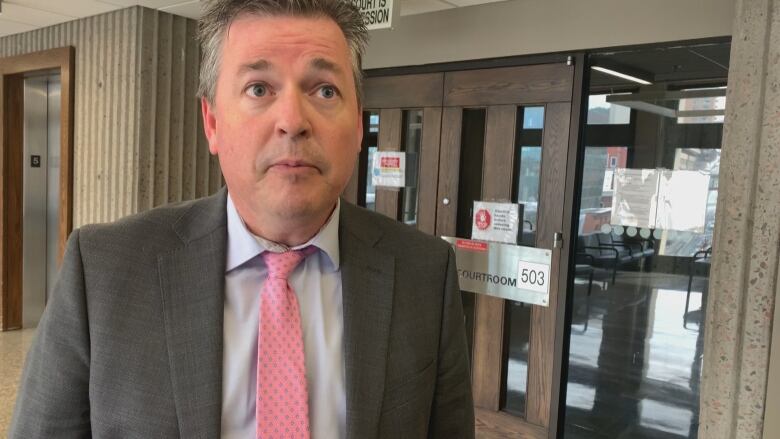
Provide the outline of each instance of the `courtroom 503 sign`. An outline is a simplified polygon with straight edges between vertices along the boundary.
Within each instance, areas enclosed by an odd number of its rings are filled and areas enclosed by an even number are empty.
[[[550,250],[506,244],[450,237],[441,237],[452,245],[455,251],[460,288],[463,290],[531,304],[545,306],[549,306],[550,270],[552,254]]]

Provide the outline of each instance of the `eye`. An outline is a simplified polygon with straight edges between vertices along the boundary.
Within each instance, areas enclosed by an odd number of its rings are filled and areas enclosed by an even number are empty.
[[[248,87],[246,93],[253,97],[261,97],[265,96],[268,92],[267,86],[266,84],[256,83],[258,84],[253,84]]]
[[[326,99],[332,99],[338,95],[336,88],[330,85],[324,85],[319,88],[319,92],[320,96]]]

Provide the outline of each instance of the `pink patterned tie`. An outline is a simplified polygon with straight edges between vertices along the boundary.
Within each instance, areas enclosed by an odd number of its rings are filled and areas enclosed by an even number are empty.
[[[268,277],[261,292],[260,323],[258,339],[256,420],[257,424],[256,439],[268,439],[285,438],[306,439],[310,437],[309,425],[307,384],[305,374],[305,361],[300,312],[297,297],[288,283],[288,276],[306,256],[316,251],[316,247],[308,247],[302,250],[273,253],[267,251],[261,254],[268,270]]]

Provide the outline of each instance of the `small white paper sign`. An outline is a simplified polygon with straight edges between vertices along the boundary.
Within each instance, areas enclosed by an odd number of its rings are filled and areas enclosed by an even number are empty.
[[[390,151],[376,151],[373,156],[372,173],[372,183],[374,186],[387,187],[397,187],[395,188],[405,187],[405,176],[406,158],[404,152]]]
[[[658,187],[660,176],[660,171],[655,169],[632,169],[620,168],[615,171],[614,180],[614,189],[612,213],[610,223],[615,225],[632,226],[639,228],[654,228],[658,198]]]
[[[516,244],[518,235],[519,225],[519,205],[512,203],[499,203],[493,202],[475,201],[473,207],[474,216],[472,226],[472,239],[512,244]]]
[[[359,9],[365,25],[368,30],[388,28],[392,27],[393,7],[393,0],[352,0],[352,3]]]
[[[550,265],[537,263],[520,260],[518,263],[518,275],[517,273],[518,288],[529,290],[541,293],[549,293],[549,277]]]
[[[707,201],[709,190],[710,175],[696,171],[656,169],[618,169],[615,174],[613,206],[611,224],[629,227],[684,231],[703,233],[705,225]]]
[[[659,229],[704,233],[706,218],[707,201],[709,193],[710,175],[696,171],[668,170],[662,173],[659,185],[659,196],[655,227]]]

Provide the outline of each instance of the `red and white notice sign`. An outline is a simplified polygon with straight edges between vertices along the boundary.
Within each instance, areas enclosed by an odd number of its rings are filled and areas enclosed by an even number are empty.
[[[471,240],[463,239],[456,239],[456,248],[464,250],[480,252],[487,252],[489,248],[489,243]]]
[[[389,151],[376,151],[373,156],[372,171],[372,183],[374,186],[387,187],[405,187],[405,169],[406,161],[405,152]]]
[[[475,201],[473,207],[474,214],[473,219],[472,234],[471,238],[475,240],[479,240],[512,244],[516,244],[517,240],[520,220],[519,205],[512,203],[501,203],[493,202]]]

